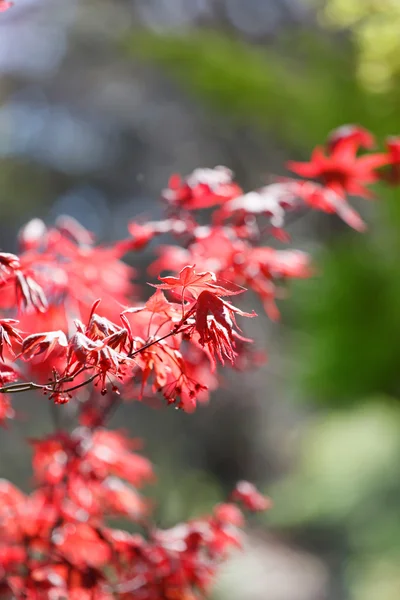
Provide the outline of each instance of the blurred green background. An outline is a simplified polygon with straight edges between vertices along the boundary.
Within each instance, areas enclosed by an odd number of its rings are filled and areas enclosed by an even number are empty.
[[[157,195],[170,173],[223,163],[233,168],[245,189],[262,184],[270,174],[283,174],[286,159],[306,159],[315,144],[322,143],[331,129],[345,123],[358,123],[374,132],[381,147],[387,134],[400,134],[400,3],[396,0],[210,0],[94,1],[70,3],[22,0],[0,21],[0,168],[2,249],[13,251],[17,227],[35,215],[49,222],[62,212],[72,214],[104,240],[123,235],[127,221],[138,214],[158,214]],[[258,373],[228,377],[225,388],[193,416],[151,411],[138,405],[125,406],[115,418],[115,425],[131,424],[132,431],[145,439],[147,450],[156,463],[159,481],[153,492],[158,499],[157,518],[165,526],[207,510],[226,493],[237,478],[255,479],[274,500],[274,510],[251,522],[248,548],[225,568],[214,592],[217,600],[398,600],[400,596],[400,380],[399,376],[400,300],[400,192],[376,187],[377,202],[354,202],[370,225],[364,236],[346,230],[334,217],[309,217],[293,225],[294,244],[313,253],[320,275],[292,286],[280,326],[257,325],[256,340],[269,349],[269,364]],[[15,457],[15,431],[21,437],[50,429],[46,406],[33,427],[28,417],[1,436],[1,473],[21,483],[29,477],[22,449]],[[31,400],[24,400],[20,409],[29,415]]]

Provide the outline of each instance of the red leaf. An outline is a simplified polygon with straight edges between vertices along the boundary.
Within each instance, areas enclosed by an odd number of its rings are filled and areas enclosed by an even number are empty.
[[[288,169],[306,178],[318,178],[329,188],[337,192],[340,196],[344,197],[346,193],[371,198],[372,194],[366,186],[375,182],[379,179],[378,168],[388,164],[388,158],[386,154],[368,154],[360,157],[356,156],[357,146],[352,139],[348,138],[333,146],[333,151],[326,155],[321,147],[316,147],[312,154],[310,163],[301,163],[289,161],[287,165]]]
[[[0,357],[3,362],[4,358],[3,351],[4,353],[4,344],[8,348],[12,355],[14,354],[12,344],[12,338],[19,342],[23,341],[20,332],[13,325],[19,322],[14,319],[0,319]]]
[[[244,507],[253,512],[263,511],[271,508],[272,504],[271,500],[267,497],[262,495],[253,484],[246,481],[239,481],[237,484],[232,494],[232,500],[240,502],[244,505]]]
[[[16,291],[19,305],[23,306],[25,310],[33,308],[39,312],[44,312],[48,306],[48,302],[41,286],[28,276],[26,276],[19,270],[15,272],[16,278]]]
[[[106,542],[102,540],[95,529],[88,524],[84,523],[68,523],[55,529],[52,536],[53,543],[57,546],[58,550],[70,563],[79,567],[100,567],[105,565],[111,558],[111,548]]]
[[[185,266],[180,272],[178,277],[169,276],[165,277],[158,277],[162,284],[149,284],[159,289],[172,290],[184,298],[187,291],[195,300],[205,290],[212,291],[214,295],[222,296],[235,295],[243,292],[245,289],[233,284],[226,282],[233,289],[229,289],[218,284],[217,278],[214,273],[209,271],[205,272],[196,273],[194,266]]]
[[[202,168],[196,169],[188,176],[183,180],[177,173],[171,177],[169,181],[169,187],[162,192],[162,196],[171,206],[180,207],[190,210],[194,210],[201,209],[225,203],[232,198],[242,194],[242,190],[237,184],[233,182],[233,172],[227,168],[222,166],[218,166],[213,169],[209,168]]]
[[[15,4],[12,2],[10,2],[6,0],[0,0],[0,13],[8,10]]]
[[[335,129],[328,135],[327,144],[328,151],[332,152],[338,145],[343,144],[349,145],[353,144],[355,149],[361,148],[370,149],[375,145],[375,140],[373,135],[366,129],[358,125],[349,124],[347,125],[343,125]]]
[[[257,313],[248,313],[244,312],[225,301],[209,291],[203,291],[200,295],[195,305],[189,313],[195,314],[195,323],[194,328],[199,334],[199,343],[203,346],[207,346],[212,356],[217,355],[221,362],[224,363],[224,356],[233,363],[236,355],[234,350],[235,344],[235,338],[242,338],[234,328],[236,326],[235,314],[248,317],[254,317]]]
[[[3,425],[5,428],[5,422],[7,419],[11,419],[15,417],[15,412],[11,405],[9,395],[2,393],[0,396],[0,425]]]
[[[65,334],[61,331],[55,331],[53,332],[49,332],[34,334],[27,337],[23,340],[20,356],[25,360],[30,360],[35,356],[42,354],[42,360],[45,360],[53,351],[59,354],[65,352],[68,346],[68,342]]]
[[[9,383],[14,382],[18,379],[18,375],[16,371],[10,366],[4,363],[0,363],[0,386],[3,386]]]

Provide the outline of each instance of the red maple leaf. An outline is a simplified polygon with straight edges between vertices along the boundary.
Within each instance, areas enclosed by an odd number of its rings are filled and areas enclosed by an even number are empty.
[[[348,144],[353,143],[356,151],[360,148],[370,149],[374,147],[375,143],[374,136],[367,130],[359,125],[347,124],[339,127],[330,132],[327,141],[327,148],[330,153],[340,144]]]
[[[105,565],[111,558],[111,547],[104,541],[103,541],[95,529],[87,523],[66,523],[54,530],[52,536],[52,541],[57,548],[59,553],[69,562],[79,568],[84,566],[95,567],[100,567]]]
[[[365,231],[366,225],[360,216],[350,205],[343,196],[333,189],[310,181],[297,181],[297,194],[304,202],[310,208],[332,214],[334,213],[352,228],[360,232]]]
[[[22,342],[22,337],[19,331],[14,326],[19,322],[14,319],[0,319],[0,359],[4,362],[4,346],[6,346],[13,356],[14,352],[12,342],[12,338],[18,342]]]
[[[23,340],[20,356],[28,361],[41,353],[43,362],[52,352],[60,354],[66,352],[68,345],[67,339],[64,332],[60,331],[46,332],[34,334],[27,337]]]
[[[150,461],[140,455],[130,452],[134,443],[123,435],[121,431],[111,431],[103,429],[98,429],[93,435],[91,439],[92,445],[87,455],[87,459],[93,469],[106,469],[109,473],[126,480],[134,486],[140,486],[154,478],[152,467]]]
[[[332,151],[326,155],[322,147],[318,146],[313,151],[310,163],[288,161],[287,165],[288,169],[306,178],[318,178],[327,186],[343,196],[347,193],[368,198],[372,196],[366,185],[376,182],[379,178],[378,169],[388,163],[387,155],[383,153],[370,154],[359,157],[355,154],[357,149],[354,142],[351,138],[344,138],[341,142],[334,145]]]
[[[167,320],[178,322],[181,317],[181,306],[178,304],[169,302],[161,290],[157,289],[155,293],[147,301],[144,306],[132,307],[124,310],[122,314],[135,314],[141,312],[146,311],[152,315],[158,315],[167,318]]]
[[[233,289],[229,289],[218,284],[216,275],[211,271],[196,273],[194,266],[185,266],[180,272],[178,277],[169,276],[165,277],[158,277],[162,284],[149,284],[159,289],[171,290],[182,296],[183,300],[188,292],[193,298],[197,299],[202,292],[206,290],[210,291],[217,296],[223,296],[234,295],[244,292],[244,288],[228,282],[223,282],[228,285]]]
[[[190,210],[194,210],[206,208],[226,202],[232,198],[242,194],[242,190],[233,180],[233,172],[227,168],[222,166],[218,166],[213,169],[209,168],[202,168],[196,169],[187,177],[183,178],[178,174],[173,175],[169,181],[168,188],[162,192],[162,196],[171,206],[180,207]]]
[[[220,298],[210,291],[205,290],[200,294],[196,303],[185,317],[188,318],[191,314],[195,314],[195,320],[194,329],[198,332],[200,345],[207,347],[213,360],[216,355],[223,364],[224,362],[224,357],[229,359],[233,364],[236,354],[234,350],[235,344],[235,338],[243,339],[234,328],[237,327],[235,316],[237,314],[248,317],[252,317],[256,316],[256,312],[248,313],[241,310]]]

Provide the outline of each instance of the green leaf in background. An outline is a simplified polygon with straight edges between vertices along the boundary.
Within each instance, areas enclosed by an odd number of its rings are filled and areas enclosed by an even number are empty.
[[[274,501],[274,509],[268,514],[268,523],[284,526],[318,523],[325,524],[341,523],[351,531],[358,532],[358,524],[363,532],[373,516],[382,515],[379,511],[382,496],[399,489],[398,467],[400,456],[400,409],[387,398],[379,397],[371,400],[365,405],[356,409],[331,413],[311,421],[303,433],[298,464],[294,476],[290,475],[267,490]],[[400,551],[400,537],[396,537],[396,543]],[[396,510],[392,525],[397,521]],[[379,527],[374,532],[379,536]]]
[[[364,406],[332,413],[312,419],[303,431],[298,463],[293,473],[267,489],[274,502],[274,507],[267,517],[269,526],[279,530],[304,532],[323,531],[322,538],[328,540],[328,549],[332,547],[332,535],[336,532],[336,543],[340,543],[345,553],[344,564],[344,574],[350,600],[374,600],[380,598],[387,600],[397,600],[399,587],[400,531],[398,504],[400,485],[398,464],[400,459],[400,408],[388,397],[377,397],[364,400]]]
[[[296,325],[302,329],[303,335],[297,338],[294,353],[302,357],[299,366],[304,387],[315,398],[336,404],[354,401],[372,393],[381,392],[397,394],[399,388],[398,373],[399,366],[398,343],[400,336],[400,317],[398,306],[400,287],[400,272],[389,255],[385,258],[382,248],[373,245],[370,240],[352,238],[341,242],[315,259],[321,273],[313,280],[298,284],[293,292],[293,303],[296,308]]]
[[[330,129],[347,122],[359,122],[373,130],[378,136],[400,128],[397,106],[398,91],[392,89],[390,94],[379,95],[379,103],[375,94],[364,89],[357,79],[354,52],[350,44],[343,40],[333,40],[310,31],[293,34],[273,48],[261,48],[221,33],[203,30],[190,32],[190,35],[158,35],[145,31],[135,31],[121,42],[133,57],[152,62],[177,79],[186,90],[215,110],[240,122],[254,125],[277,133],[281,139],[300,149],[323,141]]]

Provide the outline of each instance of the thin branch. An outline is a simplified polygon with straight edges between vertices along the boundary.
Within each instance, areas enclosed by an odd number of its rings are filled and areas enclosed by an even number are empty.
[[[145,344],[138,349],[128,354],[128,358],[132,358],[141,352],[145,350],[153,345],[162,341],[170,337],[179,333],[181,333],[180,332],[179,328],[178,328],[173,329],[173,330],[161,337],[150,341]]]
[[[100,373],[95,373],[90,377],[86,380],[82,382],[81,383],[71,387],[61,391],[63,392],[61,393],[68,393],[72,391],[74,391],[89,384],[93,381],[100,376]]]
[[[18,383],[4,386],[0,388],[0,393],[18,393],[27,391],[40,389],[42,390],[48,387],[45,385],[37,384],[33,382],[29,382],[27,383]],[[49,387],[49,391],[51,391],[50,389]]]
[[[60,379],[56,379],[46,384],[40,384],[33,382],[20,382],[0,387],[0,393],[19,393],[34,390],[41,390],[50,394],[59,391],[63,393],[68,393],[76,390],[89,384],[99,377],[101,373],[96,373],[81,383],[65,389],[61,389],[60,385],[68,382],[72,382],[77,376],[89,368],[91,368],[86,366],[83,366],[72,375],[66,376]],[[127,358],[132,358],[153,345],[158,343],[174,335],[181,333],[180,326],[178,326],[166,334],[156,339],[151,340],[136,350],[130,352],[127,356]]]

